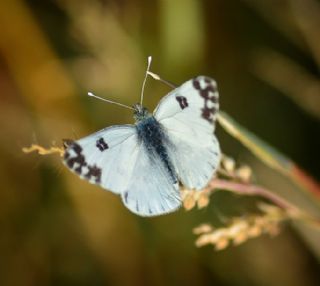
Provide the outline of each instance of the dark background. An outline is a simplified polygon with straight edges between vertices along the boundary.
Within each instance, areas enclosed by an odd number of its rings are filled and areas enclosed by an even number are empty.
[[[286,223],[277,237],[262,236],[239,246],[216,252],[209,246],[199,249],[194,246],[193,228],[203,222],[216,223],[223,217],[245,215],[249,210],[252,200],[225,193],[216,194],[207,208],[188,212],[181,210],[170,215],[149,219],[137,217],[125,208],[118,197],[80,180],[66,169],[58,156],[41,156],[34,154],[23,154],[21,148],[35,142],[45,146],[60,145],[63,138],[76,139],[113,124],[133,123],[131,111],[87,97],[87,91],[93,91],[98,95],[130,105],[138,101],[148,54],[153,56],[152,71],[173,82],[179,84],[201,73],[215,78],[219,85],[221,108],[250,130],[291,158],[302,168],[319,180],[320,114],[320,83],[319,78],[320,56],[320,3],[313,0],[220,0],[96,1],[67,1],[5,0],[0,2],[0,159],[0,285],[295,285],[320,285],[320,248],[315,232]],[[257,182],[300,202],[307,196],[303,206],[319,214],[319,209],[308,195],[299,193],[284,178],[264,166],[219,126],[217,131],[223,151],[237,161],[251,165]],[[146,89],[144,105],[152,111],[162,96],[170,90],[165,86],[149,78]]]

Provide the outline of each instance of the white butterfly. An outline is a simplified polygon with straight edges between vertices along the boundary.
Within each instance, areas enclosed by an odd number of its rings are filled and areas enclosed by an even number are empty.
[[[205,187],[217,169],[220,159],[220,149],[218,141],[214,134],[216,115],[219,107],[217,85],[213,79],[203,76],[199,76],[188,81],[165,96],[151,115],[141,104],[134,104],[135,125],[118,125],[107,128],[69,144],[65,151],[64,160],[65,165],[82,178],[120,195],[126,207],[136,214],[143,216],[154,216],[176,211],[181,205],[181,199],[179,189],[179,181],[188,188],[193,188],[199,190]],[[151,59],[150,57],[147,74],[153,74],[149,70]]]

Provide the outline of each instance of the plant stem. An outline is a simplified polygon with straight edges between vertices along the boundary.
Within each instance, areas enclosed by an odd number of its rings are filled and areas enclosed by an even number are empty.
[[[320,219],[306,213],[302,210],[288,201],[271,191],[265,188],[256,185],[248,184],[233,182],[221,179],[215,178],[208,185],[208,189],[212,190],[219,189],[233,192],[242,195],[254,195],[259,196],[265,198],[269,200],[279,207],[286,211],[290,218],[302,220],[312,224],[320,228]]]

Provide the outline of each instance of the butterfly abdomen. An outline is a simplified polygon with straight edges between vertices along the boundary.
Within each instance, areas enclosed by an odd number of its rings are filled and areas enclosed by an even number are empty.
[[[167,169],[169,174],[172,179],[173,183],[177,183],[177,177],[175,172],[173,166],[172,162],[170,161],[168,153],[164,145],[164,141],[166,140],[166,137],[162,128],[162,127],[153,116],[144,119],[139,122],[136,126],[139,140],[141,140],[147,150],[150,160],[153,161],[154,156],[158,156]]]

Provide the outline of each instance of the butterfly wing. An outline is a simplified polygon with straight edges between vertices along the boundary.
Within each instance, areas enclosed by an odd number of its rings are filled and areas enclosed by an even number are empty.
[[[138,138],[137,134],[136,127],[132,125],[124,125],[120,126],[115,126],[104,129],[96,133],[69,144],[65,151],[64,160],[65,165],[82,178],[94,184],[96,184],[115,193],[120,194],[125,205],[134,213],[144,216],[151,216],[171,212],[178,208],[181,204],[178,188],[178,184],[169,176],[164,166],[149,154],[144,146]]]
[[[147,152],[145,146],[141,144],[135,168],[126,190],[122,194],[122,199],[125,205],[134,213],[145,216],[152,216],[159,215],[175,211],[177,209],[181,206],[181,200],[179,191],[179,187],[177,179],[170,176],[165,166],[155,154],[151,154]]]
[[[127,178],[131,175],[133,167],[137,158],[137,152],[138,144],[136,132],[134,126],[130,125],[124,125],[120,126],[113,126],[102,130],[69,144],[64,154],[64,164],[83,179],[87,180],[91,183],[96,184],[115,193],[120,194],[125,188],[127,183],[125,178]]]
[[[201,189],[206,186],[218,166],[220,159],[220,149],[218,141],[214,134],[216,116],[219,108],[217,87],[216,82],[212,79],[204,76],[200,76],[186,82],[182,85],[175,89],[162,99],[154,112],[154,116],[167,132],[168,138],[167,147],[170,158],[182,183],[189,188]]]

